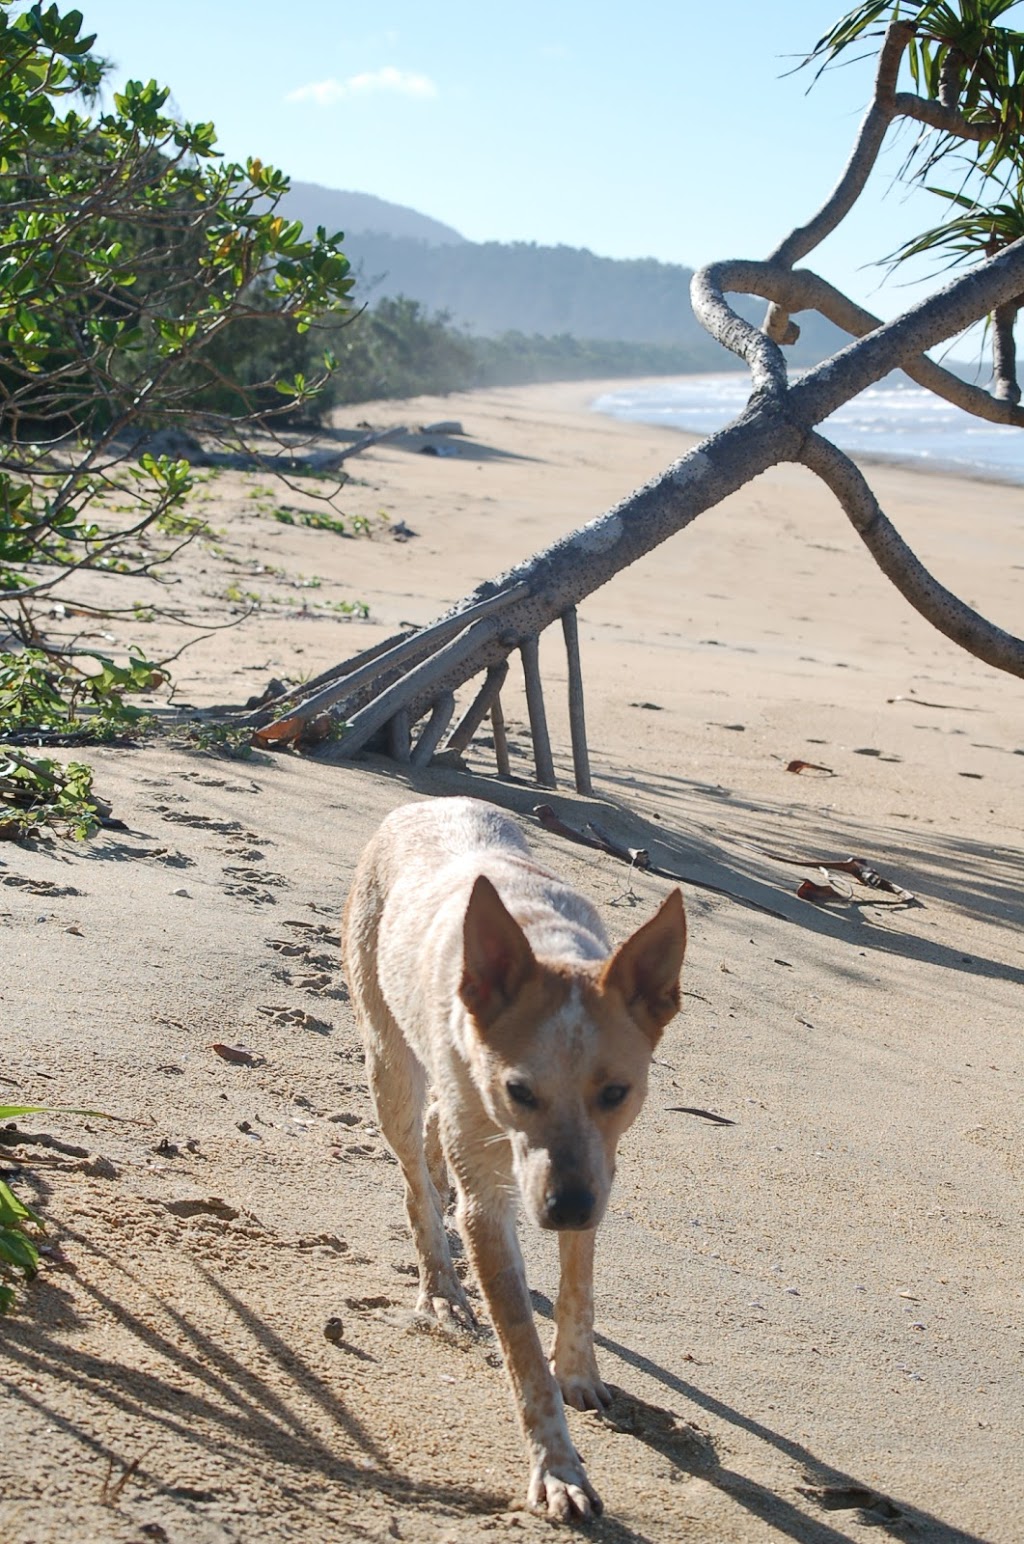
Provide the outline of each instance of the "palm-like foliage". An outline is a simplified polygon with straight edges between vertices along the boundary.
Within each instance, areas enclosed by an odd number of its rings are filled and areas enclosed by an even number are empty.
[[[894,22],[907,27],[906,61],[919,100],[946,110],[926,124],[903,166],[903,176],[926,186],[952,206],[950,216],[900,248],[890,260],[898,262],[926,252],[944,252],[952,264],[991,254],[1024,234],[1024,147],[1024,31],[1006,25],[1002,19],[1020,6],[1017,0],[890,0],[864,0],[819,39],[804,62],[818,64],[818,75],[854,44],[882,36]],[[953,191],[925,182],[940,162],[958,166],[961,189]]]

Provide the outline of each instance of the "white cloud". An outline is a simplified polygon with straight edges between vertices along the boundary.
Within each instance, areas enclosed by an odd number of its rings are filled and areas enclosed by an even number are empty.
[[[288,102],[302,102],[311,101],[322,107],[331,105],[345,96],[346,92],[344,85],[334,78],[318,82],[308,83],[288,93],[284,99]]]
[[[437,97],[437,89],[433,81],[425,75],[414,72],[400,70],[392,66],[386,66],[378,70],[357,74],[340,81],[334,78],[306,84],[288,93],[285,100],[289,102],[312,102],[321,107],[328,107],[347,98],[381,92],[387,92],[421,100],[431,99]]]

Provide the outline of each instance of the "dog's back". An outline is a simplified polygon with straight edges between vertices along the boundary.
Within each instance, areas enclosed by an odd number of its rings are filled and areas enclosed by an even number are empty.
[[[491,880],[539,957],[583,963],[604,960],[610,945],[598,913],[588,901],[535,861],[515,819],[493,806],[467,797],[401,806],[389,814],[365,850],[352,885],[343,928],[349,983],[354,992],[379,991],[427,1066],[431,1061],[431,1047],[416,1031],[435,1017],[438,1004],[453,1000],[462,966],[462,930],[470,893],[480,874]],[[375,981],[366,980],[366,968],[372,964]]]

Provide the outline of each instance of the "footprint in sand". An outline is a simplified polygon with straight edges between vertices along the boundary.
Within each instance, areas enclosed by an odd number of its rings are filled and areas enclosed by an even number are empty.
[[[274,972],[275,979],[297,990],[317,998],[328,998],[340,1001],[346,1001],[350,998],[347,989],[343,983],[335,983],[327,970],[299,974],[284,967]]]
[[[270,887],[280,888],[288,886],[288,880],[282,875],[269,871],[263,871],[237,865],[225,865],[224,874],[231,877],[231,881],[225,887],[226,894],[249,900],[258,905],[276,904],[277,898]]]
[[[299,932],[301,937],[297,940],[274,938],[267,940],[267,946],[286,957],[300,960],[312,970],[322,971],[334,969],[338,962],[336,951],[340,946],[340,938],[338,932],[323,924],[313,924],[293,919],[286,919],[284,925]],[[330,945],[332,952],[327,952],[319,945]]]
[[[262,1005],[257,1007],[257,1012],[270,1019],[272,1023],[280,1025],[293,1025],[325,1035],[333,1033],[333,1026],[328,1022],[317,1018],[302,1009],[276,1005]]]
[[[207,776],[194,772],[181,774],[183,779],[202,787],[221,788],[230,793],[257,793],[261,791],[259,785],[253,782],[246,784],[228,782],[226,779]]]
[[[51,898],[80,896],[84,893],[71,885],[60,885],[48,880],[35,880],[16,874],[3,875],[0,882],[6,885],[23,889],[33,895],[44,895]]]
[[[225,894],[252,901],[255,905],[276,905],[277,898],[273,893],[253,885],[236,883],[225,885]]]
[[[225,865],[224,873],[239,881],[279,888],[288,887],[289,881],[283,876],[271,871],[263,871],[237,865]]]
[[[165,821],[225,835],[243,832],[244,828],[237,820],[219,820],[202,815],[193,814],[187,811],[171,809],[164,804],[153,806],[153,810]]]

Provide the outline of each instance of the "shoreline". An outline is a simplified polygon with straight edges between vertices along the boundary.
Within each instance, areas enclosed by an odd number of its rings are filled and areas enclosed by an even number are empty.
[[[1024,490],[1024,466],[1017,476],[1001,473],[998,467],[988,470],[956,461],[927,460],[919,457],[901,455],[897,452],[875,452],[848,449],[844,452],[858,465],[897,468],[915,472],[925,476],[954,478],[963,481],[997,484],[1004,487]],[[740,371],[712,371],[660,377],[638,377],[598,383],[603,393],[624,390],[634,386],[656,390],[659,386],[676,381],[698,381],[707,376],[718,378],[724,375],[738,376],[744,373]],[[706,435],[697,430],[638,417],[619,415],[607,409],[598,409],[592,402],[589,409],[619,422],[643,424],[651,428],[661,428],[699,444]]]

